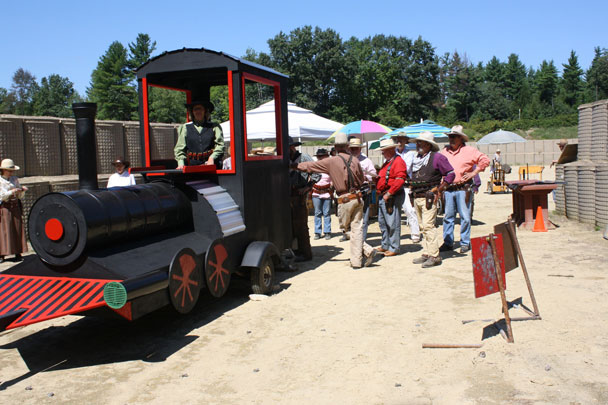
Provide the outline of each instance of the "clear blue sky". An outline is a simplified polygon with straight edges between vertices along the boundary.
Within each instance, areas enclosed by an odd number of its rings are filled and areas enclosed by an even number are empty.
[[[608,0],[573,1],[545,0],[408,1],[312,0],[299,2],[268,0],[259,2],[238,0],[228,1],[171,2],[163,1],[38,1],[4,1],[1,8],[3,16],[0,26],[0,87],[10,88],[13,73],[20,67],[30,71],[38,80],[53,73],[69,78],[83,96],[88,85],[91,73],[110,44],[116,39],[125,45],[134,40],[139,32],[146,33],[158,44],[155,54],[184,47],[204,47],[242,57],[248,47],[259,51],[268,51],[267,40],[282,31],[287,32],[305,25],[334,29],[344,40],[352,37],[363,38],[377,34],[404,36],[414,39],[420,36],[434,46],[437,54],[456,51],[466,54],[473,63],[489,61],[494,55],[504,62],[510,53],[517,53],[526,66],[538,67],[543,60],[553,60],[558,68],[566,62],[571,50],[575,50],[582,68],[586,70],[593,59],[594,47],[608,48]]]

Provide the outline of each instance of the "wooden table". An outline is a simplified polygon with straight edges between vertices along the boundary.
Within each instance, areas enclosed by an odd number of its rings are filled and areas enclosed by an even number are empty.
[[[557,228],[549,221],[548,204],[548,199],[547,195],[552,191],[557,188],[557,184],[550,182],[542,182],[535,180],[519,180],[517,181],[507,181],[506,184],[513,192],[513,219],[520,229],[532,230],[534,226],[537,211],[539,206],[542,207],[542,214],[546,229],[548,230]]]

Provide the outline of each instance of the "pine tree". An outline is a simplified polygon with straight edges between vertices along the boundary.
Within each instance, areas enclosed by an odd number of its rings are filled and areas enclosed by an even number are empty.
[[[116,41],[111,44],[106,52],[100,59],[96,68],[92,73],[90,86],[87,93],[90,100],[97,103],[98,118],[104,120],[129,120],[134,119],[137,115],[137,95],[134,88],[129,84],[132,76],[128,68],[128,63],[127,52],[124,46],[120,42]]]
[[[608,98],[608,50],[597,47],[595,49],[595,56],[589,69],[586,75],[587,76],[588,90],[590,94],[590,100],[594,101]]]
[[[583,71],[580,67],[578,62],[578,58],[574,50],[572,50],[567,64],[562,64],[563,68],[563,71],[561,83],[561,89],[564,102],[571,107],[575,107],[580,103],[582,95],[583,83],[582,79]]]
[[[535,82],[535,87],[540,102],[549,105],[553,108],[554,103],[553,103],[557,90],[558,76],[556,67],[554,65],[553,61],[548,62],[543,60],[539,70],[536,75]]]

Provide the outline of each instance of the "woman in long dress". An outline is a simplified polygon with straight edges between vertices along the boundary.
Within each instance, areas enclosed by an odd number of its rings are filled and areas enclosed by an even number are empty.
[[[0,165],[0,263],[4,262],[5,256],[14,254],[17,261],[22,259],[21,254],[27,251],[27,244],[24,226],[22,219],[22,212],[23,212],[21,200],[28,188],[20,185],[17,176],[13,175],[15,171],[20,170],[19,166],[15,165],[12,159],[3,159]]]

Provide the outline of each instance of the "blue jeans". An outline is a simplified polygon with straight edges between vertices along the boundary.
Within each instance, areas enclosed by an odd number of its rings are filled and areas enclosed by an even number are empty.
[[[443,222],[443,234],[444,244],[451,246],[454,244],[454,224],[457,211],[460,216],[460,242],[461,246],[465,245],[470,246],[471,218],[471,200],[467,206],[465,199],[466,193],[465,189],[455,191],[444,191],[445,206],[444,208],[445,212]]]
[[[331,205],[331,199],[321,199],[317,197],[312,197],[313,204],[314,208],[314,222],[315,228],[314,230],[315,234],[321,235],[322,231],[322,217],[324,224],[325,234],[331,234],[331,215],[330,211]]]
[[[400,210],[402,207],[404,200],[404,192],[399,192],[394,197],[394,205],[392,214],[389,214],[386,209],[386,205],[383,198],[379,198],[378,217],[378,222],[380,227],[382,238],[381,247],[395,253],[399,253],[400,241],[400,233],[401,221]]]

